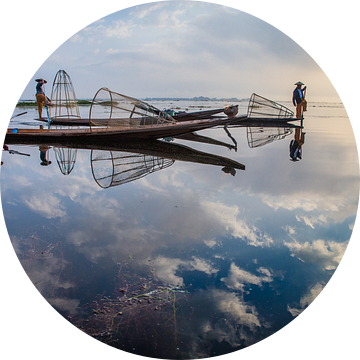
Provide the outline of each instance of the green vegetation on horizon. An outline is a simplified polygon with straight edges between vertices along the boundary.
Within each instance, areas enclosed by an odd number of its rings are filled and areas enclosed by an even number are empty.
[[[17,107],[26,107],[37,106],[37,102],[35,101],[19,101],[16,106]],[[78,99],[77,104],[81,106],[82,105],[91,105],[92,102],[88,100],[79,100]]]

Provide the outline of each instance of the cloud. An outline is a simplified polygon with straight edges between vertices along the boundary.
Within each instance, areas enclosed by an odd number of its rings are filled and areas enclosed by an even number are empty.
[[[212,296],[213,296],[219,310],[229,317],[233,319],[240,325],[248,327],[251,331],[255,332],[257,328],[261,326],[257,311],[255,306],[251,306],[247,304],[234,293],[230,293],[223,291],[213,291]]]
[[[159,3],[145,4],[141,6],[136,6],[132,12],[130,14],[135,17],[140,19],[143,18],[147,17],[150,14],[168,5],[166,2],[157,2]]]
[[[215,274],[218,272],[209,261],[204,260],[197,257],[192,257],[192,259],[187,261],[185,260],[170,258],[160,256],[153,260],[153,265],[155,269],[157,277],[162,280],[166,284],[183,286],[184,284],[183,278],[175,274],[181,269],[191,271],[197,270],[204,273],[208,275]]]
[[[236,205],[226,205],[219,202],[211,202],[205,200],[200,204],[204,211],[211,218],[214,224],[217,223],[225,228],[231,235],[235,237],[240,238],[246,241],[251,245],[256,246],[269,246],[273,241],[270,236],[266,234],[262,234],[259,229],[252,225],[248,225],[246,221],[240,218],[240,208]]]
[[[58,298],[47,298],[47,301],[53,306],[63,311],[66,311],[71,314],[76,314],[77,312],[77,308],[80,303],[80,300],[74,299],[69,299],[57,297]]]
[[[119,49],[115,49],[111,48],[107,50],[106,53],[109,54],[115,54],[120,53],[120,50]]]
[[[320,283],[318,283],[314,286],[301,298],[299,303],[297,307],[290,307],[290,305],[287,305],[287,310],[295,317],[302,313],[308,305],[310,305],[320,293],[323,289],[324,285]]]
[[[217,289],[208,289],[203,292],[194,295],[193,300],[197,305],[197,320],[187,332],[189,353],[188,358],[203,358],[212,356],[211,348],[214,343],[224,345],[228,345],[234,348],[240,346],[242,347],[252,345],[258,337],[258,332],[268,325],[262,324],[256,307],[245,302],[242,296],[233,292],[229,292]]]
[[[313,94],[324,94],[333,93],[332,86],[314,61],[294,42],[275,28],[264,22],[243,12],[214,4],[197,2],[159,2],[141,5],[112,14],[86,27],[61,46],[39,72],[44,73],[54,66],[55,55],[61,54],[60,59],[68,60],[56,64],[79,69],[84,77],[77,82],[76,92],[82,97],[89,97],[93,95],[92,87],[90,94],[89,78],[100,87],[104,84],[110,88],[117,88],[120,80],[123,87],[135,92],[137,97],[156,96],[197,96],[201,94],[207,96],[228,96],[247,97],[258,88],[263,93],[271,93],[275,97],[289,93],[289,78],[293,78],[294,68],[299,76],[304,75]],[[106,48],[121,49],[120,57],[115,60],[105,54]],[[102,59],[94,54],[96,48],[101,49]],[[29,94],[33,94],[33,85],[25,89]],[[134,78],[141,79],[142,85],[140,89]],[[153,50],[146,46],[153,43],[157,46]],[[236,80],[241,79],[241,91]]]
[[[322,214],[317,217],[314,216],[310,217],[300,215],[296,215],[296,217],[297,221],[302,222],[313,229],[315,228],[315,225],[320,224],[326,224],[327,222],[326,216]]]
[[[83,41],[83,37],[81,35],[77,34],[76,34],[69,39],[71,41],[69,42],[76,43],[81,43]]]
[[[263,268],[259,268],[257,271],[265,276],[258,276],[253,274],[238,267],[232,262],[228,276],[228,277],[221,278],[221,282],[222,280],[228,288],[235,290],[245,291],[245,284],[252,284],[261,287],[263,283],[268,283],[273,281],[272,272],[268,269]]]
[[[60,199],[53,195],[48,193],[41,193],[28,197],[24,197],[23,200],[24,202],[31,210],[48,219],[59,217],[66,217],[66,212],[61,207],[61,203]]]
[[[125,22],[122,20],[117,20],[119,21],[115,21],[109,26],[104,29],[105,36],[109,37],[124,38],[130,37],[132,34],[133,29],[136,25],[132,23],[132,21]]]
[[[296,241],[289,243],[285,241],[285,245],[292,251],[294,256],[305,262],[308,262],[316,264],[320,266],[326,270],[332,270],[336,269],[340,262],[343,256],[347,246],[348,242],[343,243],[339,243],[332,241],[317,240],[312,242],[306,242],[302,244]]]

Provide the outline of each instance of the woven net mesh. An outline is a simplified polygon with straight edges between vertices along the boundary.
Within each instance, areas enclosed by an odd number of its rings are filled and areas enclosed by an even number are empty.
[[[265,98],[254,93],[251,97],[249,102],[248,109],[248,114],[247,114],[249,118],[271,118],[276,119],[289,118],[293,118],[294,112],[286,107],[282,105],[271,100]]]
[[[146,125],[171,124],[176,122],[170,115],[140,100],[111,91],[106,88],[101,88],[96,94],[92,102],[89,115],[90,122],[90,126],[123,127],[140,127]]]
[[[77,149],[65,148],[60,148],[54,147],[55,157],[61,172],[65,175],[66,175],[70,174],[74,167],[76,162],[77,154]]]
[[[52,106],[49,110],[49,115],[51,119],[73,119],[80,118],[80,114],[79,110],[76,96],[74,88],[69,75],[63,70],[59,70],[55,76],[52,88],[51,97]]]
[[[174,160],[166,159],[149,155],[127,152],[92,150],[91,153],[91,166],[94,179],[99,186],[103,188],[107,188],[120,185],[136,180],[156,171],[169,167],[174,163]]]
[[[249,147],[252,148],[260,147],[270,143],[276,140],[280,140],[293,133],[290,128],[285,128],[263,127],[247,127],[247,138]]]

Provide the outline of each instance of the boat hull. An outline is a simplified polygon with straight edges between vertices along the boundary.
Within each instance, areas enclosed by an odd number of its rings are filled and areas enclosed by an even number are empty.
[[[119,140],[124,139],[128,140],[156,139],[176,136],[217,126],[225,126],[235,121],[238,122],[247,118],[245,114],[243,116],[235,118],[198,120],[182,122],[173,124],[130,127],[102,128],[101,127],[77,129],[23,129],[8,129],[5,138],[5,143],[14,143],[17,141],[21,142],[27,139],[39,140],[40,139],[53,141],[56,139],[61,139],[65,137],[75,139],[89,138],[102,140],[111,139]]]

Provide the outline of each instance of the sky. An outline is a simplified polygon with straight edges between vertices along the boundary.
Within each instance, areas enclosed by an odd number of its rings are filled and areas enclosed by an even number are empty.
[[[70,75],[78,98],[92,98],[100,87],[107,87],[111,90],[138,98],[153,97],[188,97],[203,96],[221,98],[225,97],[248,98],[253,92],[274,100],[291,100],[294,83],[300,80],[308,86],[307,94],[314,101],[339,101],[338,95],[328,79],[316,62],[298,45],[286,35],[267,23],[251,15],[233,8],[217,4],[189,1],[160,1],[131,7],[101,18],[85,27],[72,36],[50,55],[31,78],[22,95],[21,99],[33,99],[36,84],[34,78],[43,77],[50,83],[44,88],[49,96],[53,80],[57,71],[63,69]]]

